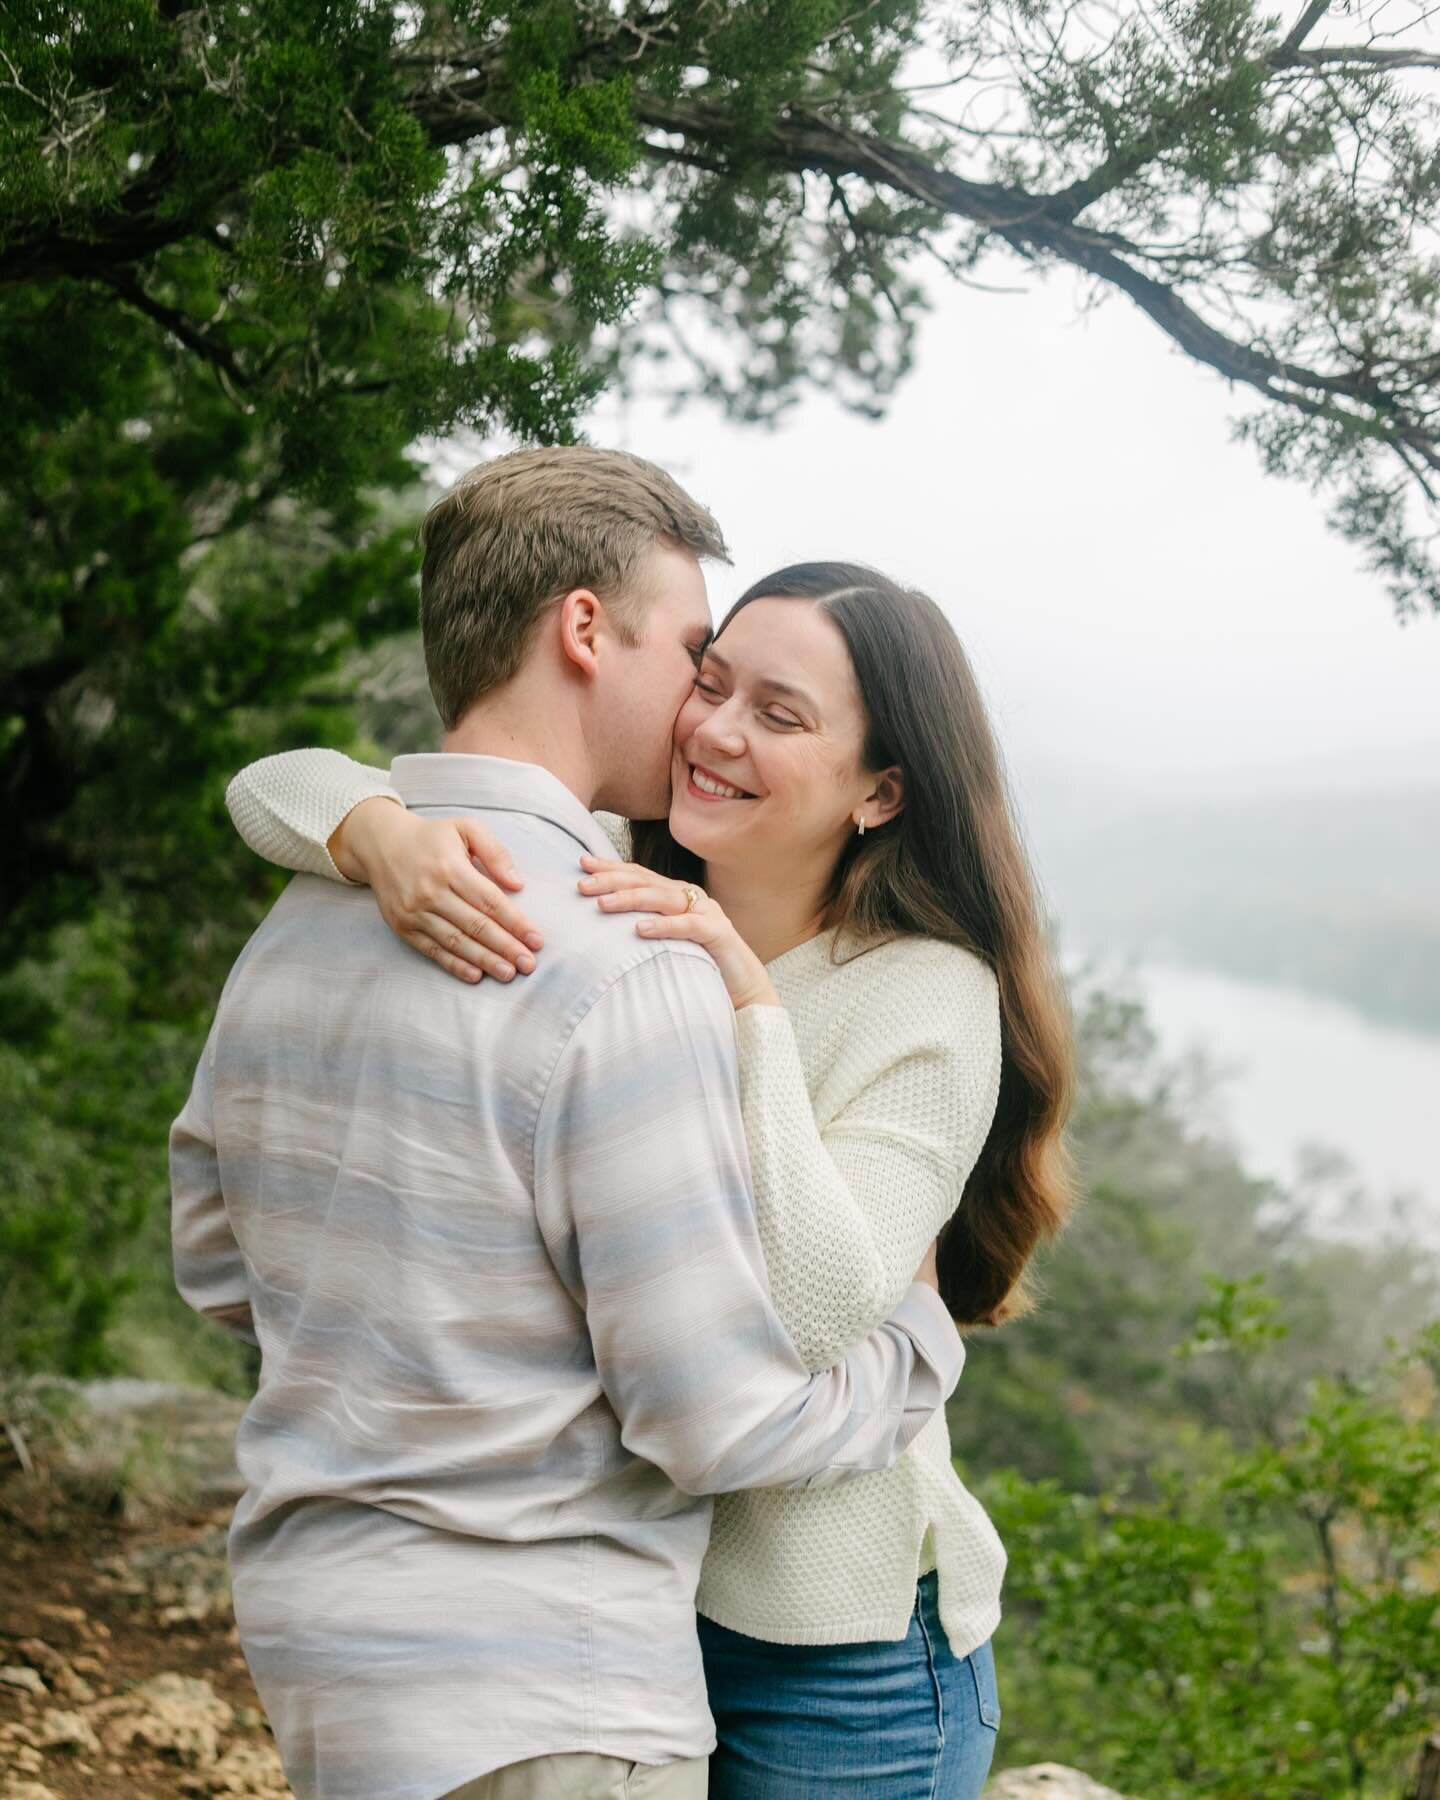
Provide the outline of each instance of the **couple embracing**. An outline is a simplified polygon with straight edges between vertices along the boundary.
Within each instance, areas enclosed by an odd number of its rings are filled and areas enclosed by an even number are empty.
[[[559,447],[485,463],[432,508],[423,530],[421,630],[444,746],[379,773],[322,750],[269,758],[236,778],[230,809],[253,847],[300,872],[235,963],[172,1145],[175,1273],[189,1304],[260,1346],[260,1381],[237,1438],[245,1490],[230,1535],[240,1639],[301,1800],[845,1800],[973,1800],[985,1782],[1000,1718],[992,1653],[1005,1551],[952,1468],[943,1409],[964,1362],[959,1327],[999,1323],[1022,1306],[1024,1264],[1069,1202],[1061,1139],[1070,1081],[1066,1023],[983,705],[959,642],[933,602],[853,564],[798,564],[752,585],[713,634],[701,561],[725,555],[718,526],[665,472],[624,453]]]

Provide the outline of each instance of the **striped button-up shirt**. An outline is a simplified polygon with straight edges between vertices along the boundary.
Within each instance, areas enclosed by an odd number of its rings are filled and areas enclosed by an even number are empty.
[[[575,893],[579,854],[609,847],[578,799],[541,768],[483,757],[432,755],[398,759],[393,776],[408,805],[434,815],[472,810],[504,835],[526,877],[525,906],[547,938],[536,974],[511,983],[458,984],[392,936],[367,892],[297,877],[242,954],[226,986],[190,1098],[171,1135],[176,1279],[190,1305],[260,1343],[262,1372],[236,1446],[246,1487],[231,1533],[231,1559],[240,1636],[297,1794],[317,1800],[431,1800],[496,1767],[546,1753],[586,1751],[650,1763],[704,1755],[714,1745],[692,1610],[714,1493],[751,1486],[808,1486],[891,1464],[955,1385],[960,1342],[933,1292],[912,1287],[894,1316],[830,1372],[809,1376],[771,1306],[758,1244],[737,1093],[734,1020],[718,970],[695,946],[649,943]]]

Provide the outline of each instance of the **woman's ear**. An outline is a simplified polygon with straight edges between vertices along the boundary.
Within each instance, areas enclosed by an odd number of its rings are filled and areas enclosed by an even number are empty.
[[[591,590],[580,588],[567,592],[558,603],[557,624],[561,654],[578,672],[593,678],[597,668],[595,644],[603,605]]]
[[[904,779],[902,770],[896,765],[872,778],[872,789],[863,802],[867,829],[874,829],[886,823],[902,811],[904,804]]]

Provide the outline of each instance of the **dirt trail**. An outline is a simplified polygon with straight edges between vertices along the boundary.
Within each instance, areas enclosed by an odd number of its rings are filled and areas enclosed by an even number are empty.
[[[204,1391],[137,1382],[63,1384],[72,1410],[57,1432],[34,1439],[34,1467],[20,1466],[0,1429],[0,1800],[208,1800],[208,1796],[293,1800],[240,1650],[231,1610],[224,1537],[238,1488],[230,1445],[241,1404]],[[1123,1800],[1075,1771],[1046,1764],[997,1776],[986,1792],[996,1800]]]
[[[0,1527],[0,1795],[5,1800],[154,1800],[220,1794],[275,1797],[289,1794],[230,1621],[223,1556],[225,1510],[188,1517],[154,1530],[76,1520],[70,1528],[46,1520],[38,1530],[8,1499]]]
[[[55,1437],[34,1439],[34,1467],[0,1466],[0,1800],[164,1800],[231,1794],[277,1800],[290,1793],[238,1645],[231,1612],[224,1546],[235,1486],[229,1448],[237,1404],[186,1390],[118,1383],[80,1392],[97,1403],[76,1408]]]

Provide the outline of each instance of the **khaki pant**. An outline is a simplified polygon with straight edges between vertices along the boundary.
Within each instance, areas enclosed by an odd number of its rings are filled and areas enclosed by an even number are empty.
[[[587,1753],[567,1753],[539,1757],[507,1765],[455,1790],[444,1800],[704,1800],[708,1792],[708,1759],[702,1758],[651,1766]]]

